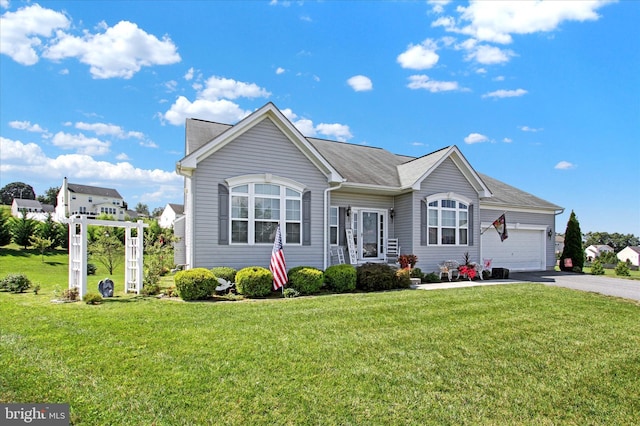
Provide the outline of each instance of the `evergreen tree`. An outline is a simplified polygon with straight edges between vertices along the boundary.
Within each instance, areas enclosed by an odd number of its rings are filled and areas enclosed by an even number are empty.
[[[560,257],[560,269],[564,271],[570,271],[581,272],[584,265],[584,251],[582,241],[582,235],[579,223],[575,214],[574,211],[572,211],[566,227],[565,235],[564,248]]]
[[[49,213],[46,218],[44,222],[39,223],[37,232],[38,236],[52,241],[51,249],[53,249],[61,245],[64,230],[62,225],[54,221],[51,214]]]
[[[591,269],[591,274],[594,275],[604,275],[605,271],[602,265],[602,264],[598,258],[596,258],[593,263]]]
[[[21,218],[11,218],[11,226],[12,230],[13,242],[25,249],[27,249],[31,243],[30,238],[34,235],[37,225],[36,221],[28,218],[26,210],[23,210]]]
[[[8,245],[11,241],[12,237],[10,223],[10,216],[6,215],[3,210],[0,210],[0,247]]]

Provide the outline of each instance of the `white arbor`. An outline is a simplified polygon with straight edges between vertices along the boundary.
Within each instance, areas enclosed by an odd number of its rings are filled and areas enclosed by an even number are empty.
[[[149,225],[139,220],[135,223],[130,222],[90,219],[80,215],[69,218],[69,289],[77,288],[81,300],[87,292],[87,229],[88,225],[118,227],[125,228],[125,293],[133,291],[140,295],[143,285],[143,266],[144,236],[143,229]],[[131,237],[131,231],[134,227],[137,231],[135,237]]]

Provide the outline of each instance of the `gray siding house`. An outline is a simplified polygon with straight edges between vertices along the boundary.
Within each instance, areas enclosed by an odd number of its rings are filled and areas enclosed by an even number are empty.
[[[305,264],[323,269],[337,262],[337,251],[342,250],[348,263],[387,262],[388,239],[398,239],[401,254],[416,254],[419,266],[424,272],[435,271],[446,260],[462,261],[466,252],[476,263],[491,258],[493,267],[503,267],[516,271],[553,269],[555,262],[554,247],[555,217],[563,208],[475,171],[456,146],[450,146],[418,158],[394,154],[383,149],[306,137],[302,135],[274,104],[268,103],[235,125],[230,125],[190,119],[186,122],[186,156],[177,163],[177,172],[185,178],[184,221],[179,228],[181,259],[187,268],[223,266],[238,268],[254,265],[268,267],[276,228],[281,225],[287,268]],[[502,242],[491,223],[505,213],[509,237]],[[348,237],[353,234],[351,251]]]

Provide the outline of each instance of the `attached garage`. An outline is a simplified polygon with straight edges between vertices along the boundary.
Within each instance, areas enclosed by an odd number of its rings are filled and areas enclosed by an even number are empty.
[[[491,225],[483,223],[482,229],[487,229],[482,235],[481,241],[482,259],[492,259],[492,266],[498,268],[506,268],[512,271],[537,271],[546,270],[546,234],[547,228],[539,225],[525,225],[517,224],[513,226],[507,226],[508,238],[501,242],[499,235]]]

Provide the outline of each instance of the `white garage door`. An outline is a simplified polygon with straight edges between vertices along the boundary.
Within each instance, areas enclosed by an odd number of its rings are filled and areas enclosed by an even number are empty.
[[[537,271],[546,270],[544,230],[516,229],[508,229],[508,238],[502,242],[497,232],[493,229],[488,229],[483,235],[481,240],[482,246],[482,257],[486,259],[492,259],[492,267],[500,267],[507,268],[511,271]]]

